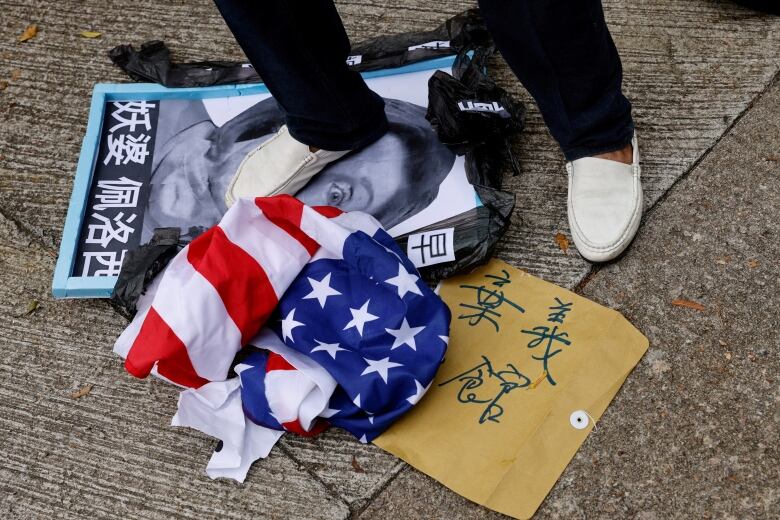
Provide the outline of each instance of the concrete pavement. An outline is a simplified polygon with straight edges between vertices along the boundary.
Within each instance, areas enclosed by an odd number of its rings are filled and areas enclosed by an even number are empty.
[[[776,79],[780,63],[780,18],[762,15],[722,0],[605,0],[606,14],[624,61],[626,90],[634,103],[643,156],[644,184],[649,210],[637,240],[626,256],[597,271],[571,251],[565,255],[554,242],[556,232],[566,233],[564,164],[534,107],[530,109],[528,130],[513,143],[523,163],[523,175],[506,181],[519,198],[513,225],[497,254],[504,260],[624,312],[651,340],[650,350],[541,508],[537,517],[596,518],[771,518],[780,516],[777,444],[780,418],[778,384],[777,295],[778,174],[780,170],[780,94]],[[103,54],[115,44],[164,38],[180,59],[239,59],[241,55],[211,3],[205,0],[168,2],[57,2],[0,0],[0,274],[0,514],[4,518],[242,518],[246,517],[365,518],[471,518],[499,516],[467,502],[374,446],[363,446],[342,431],[331,431],[315,440],[287,436],[270,458],[255,465],[245,485],[210,480],[202,473],[214,442],[195,432],[169,427],[178,392],[164,383],[129,378],[109,348],[125,323],[104,301],[52,301],[50,282],[94,82],[127,80]],[[462,0],[433,5],[419,0],[360,1],[337,2],[352,39],[430,27],[473,4]],[[502,86],[531,102],[499,58],[493,68]],[[29,23],[39,23],[40,35],[23,45],[15,41]],[[678,296],[701,302],[704,312],[670,306]],[[99,40],[82,39],[77,33],[89,29],[104,32]],[[70,395],[89,384],[92,390],[78,399]]]

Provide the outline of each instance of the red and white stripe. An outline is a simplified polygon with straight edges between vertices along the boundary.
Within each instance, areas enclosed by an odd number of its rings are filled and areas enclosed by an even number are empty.
[[[139,313],[117,341],[114,350],[125,358],[126,369],[137,377],[145,377],[152,371],[171,382],[188,387],[198,387],[210,381],[223,381],[237,351],[249,342],[260,329],[277,305],[279,299],[312,256],[341,257],[344,241],[357,228],[373,235],[379,225],[373,218],[364,214],[342,214],[340,210],[328,207],[312,208],[289,196],[275,197],[239,200],[228,211],[219,224],[197,238],[177,255],[149,289],[149,295],[139,302]]]
[[[273,331],[264,328],[249,344],[269,351],[265,377],[265,395],[271,412],[284,429],[305,436],[314,436],[328,427],[327,422],[317,419],[327,410],[330,399],[337,386],[337,382],[330,373],[310,357],[286,346]],[[240,370],[238,365],[235,372]]]
[[[187,426],[222,440],[221,449],[213,453],[205,472],[212,478],[227,477],[243,482],[252,463],[257,459],[267,457],[274,445],[285,432],[258,425],[247,419],[243,411],[240,379],[236,377],[225,381],[214,381],[197,388],[186,389],[180,393],[177,412],[170,423],[174,426]],[[269,404],[275,417],[281,422],[285,430],[308,436],[316,435],[328,427],[327,421],[317,418],[330,412],[327,405],[337,384],[334,378],[321,366],[309,357],[289,348],[269,329],[265,328],[249,343],[270,351],[265,382]],[[250,366],[238,363],[235,368],[236,374],[242,374]]]

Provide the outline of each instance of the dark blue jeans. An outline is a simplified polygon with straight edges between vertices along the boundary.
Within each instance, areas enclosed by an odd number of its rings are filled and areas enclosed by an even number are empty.
[[[621,149],[630,142],[634,130],[630,103],[621,92],[622,70],[620,59],[605,22],[600,0],[479,0],[480,8],[498,48],[517,77],[535,99],[552,135],[558,142],[568,160]],[[343,150],[359,148],[379,138],[387,129],[383,100],[368,88],[358,73],[350,71],[346,64],[350,43],[332,0],[214,0],[243,50],[285,112],[290,133],[301,142],[328,150]]]

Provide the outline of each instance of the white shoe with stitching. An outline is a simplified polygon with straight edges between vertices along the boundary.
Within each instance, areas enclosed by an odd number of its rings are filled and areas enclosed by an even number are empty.
[[[350,151],[333,151],[319,150],[311,153],[309,146],[298,141],[291,136],[285,125],[273,136],[248,153],[239,166],[228,187],[225,196],[225,202],[229,208],[239,198],[251,198],[285,194],[293,195],[306,185],[309,181],[327,165],[346,155]]]
[[[572,238],[580,254],[585,258],[593,262],[604,262],[619,256],[630,244],[638,229],[643,209],[643,196],[637,139],[635,135],[632,140],[633,152],[633,160],[631,165],[609,160],[591,157],[582,158],[566,164],[568,179],[568,217]]]

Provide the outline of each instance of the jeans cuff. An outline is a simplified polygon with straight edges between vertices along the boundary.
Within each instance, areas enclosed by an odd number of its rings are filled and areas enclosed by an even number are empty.
[[[563,151],[566,161],[570,162],[585,157],[590,157],[601,154],[620,150],[632,142],[635,129],[633,123],[630,126],[619,139],[605,144],[574,147],[565,149]]]
[[[288,118],[287,124],[290,135],[298,141],[313,147],[329,151],[342,151],[355,150],[366,146],[382,137],[388,130],[388,122],[384,108],[384,103],[380,103],[371,118],[358,128],[343,132],[334,132],[332,127],[328,130],[321,128],[308,127]]]

